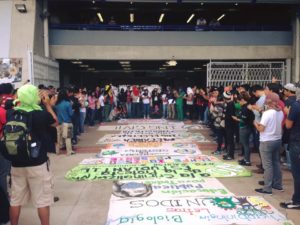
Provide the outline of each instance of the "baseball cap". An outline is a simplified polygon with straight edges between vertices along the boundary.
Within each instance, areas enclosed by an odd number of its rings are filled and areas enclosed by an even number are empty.
[[[285,85],[284,88],[284,89],[294,92],[296,92],[297,89],[295,85],[291,83],[289,83]]]

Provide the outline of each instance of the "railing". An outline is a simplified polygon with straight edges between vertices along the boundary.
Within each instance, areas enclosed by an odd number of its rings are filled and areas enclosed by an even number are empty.
[[[113,25],[91,24],[50,24],[50,29],[77,30],[106,30],[129,31],[291,31],[292,27],[289,25],[235,25],[205,26],[183,25]]]

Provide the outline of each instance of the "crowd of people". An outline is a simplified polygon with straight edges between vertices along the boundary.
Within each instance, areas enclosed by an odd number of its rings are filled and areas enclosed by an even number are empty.
[[[11,173],[10,221],[12,225],[17,225],[21,207],[30,197],[38,210],[39,217],[43,225],[49,224],[49,207],[54,200],[53,193],[52,176],[48,161],[47,152],[59,153],[62,149],[66,149],[67,155],[75,154],[73,146],[77,144],[79,135],[85,131],[86,125],[90,126],[124,118],[161,118],[180,121],[187,120],[199,123],[210,128],[217,143],[217,148],[212,154],[219,155],[223,154],[223,160],[234,160],[238,156],[235,145],[240,144],[241,150],[239,164],[245,166],[252,166],[251,153],[259,152],[261,163],[258,167],[257,173],[263,173],[263,179],[257,183],[263,187],[254,190],[259,193],[272,194],[273,189],[283,191],[281,165],[283,159],[286,167],[291,170],[294,180],[294,194],[291,201],[281,203],[281,207],[289,209],[300,209],[300,88],[291,83],[283,86],[275,81],[264,86],[243,84],[234,86],[200,88],[196,86],[176,89],[169,86],[165,88],[135,85],[117,88],[112,85],[107,85],[102,88],[98,86],[93,90],[72,86],[68,88],[57,88],[41,85],[37,87],[27,84],[15,91],[11,84],[0,84],[0,133],[1,137],[0,172],[1,193],[8,199],[7,188],[7,175]],[[21,146],[28,150],[21,154],[28,153],[26,160],[16,160]],[[42,188],[49,190],[46,194],[37,190]],[[22,134],[22,139],[9,139]],[[15,129],[23,124],[27,125],[21,129]]]

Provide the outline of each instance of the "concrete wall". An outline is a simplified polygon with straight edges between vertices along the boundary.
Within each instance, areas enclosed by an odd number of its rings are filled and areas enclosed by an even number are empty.
[[[44,50],[44,33],[43,20],[40,15],[43,10],[43,2],[41,1],[37,1],[36,6],[35,26],[34,41],[34,53],[40,55],[40,56],[44,56],[45,55]]]
[[[81,45],[110,46],[235,46],[233,45],[247,46],[292,45],[293,39],[293,35],[292,31],[277,31],[273,32],[269,31],[205,31],[195,32],[189,31],[185,32],[173,31],[156,32],[148,31],[94,31],[60,30],[50,29],[50,45]]]
[[[225,31],[203,32],[143,32],[109,31],[82,31],[60,30],[50,30],[50,53],[53,58],[64,59],[89,59],[120,60],[124,59],[133,60],[148,60],[169,59],[173,57],[177,59],[228,59],[232,60],[247,59],[284,59],[292,57],[293,32],[229,32]]]
[[[173,58],[180,60],[205,60],[209,59],[222,60],[227,59],[231,60],[254,59],[281,59],[292,58],[292,46],[94,46],[86,45],[82,46],[62,45],[52,45],[50,48],[51,57],[59,59],[83,59],[106,60],[165,60]]]
[[[12,1],[4,0],[5,1],[0,1],[0,44],[0,58],[8,58],[9,56],[9,51],[11,32],[11,27],[12,7]]]
[[[13,0],[12,2],[13,6],[17,3],[25,4],[27,9],[27,13],[20,13],[13,7],[12,14],[11,27],[10,53],[9,56],[11,58],[22,58],[23,62],[22,71],[22,78],[23,82],[29,78],[28,61],[28,51],[33,51],[34,39],[35,20],[36,16],[36,0],[19,1],[21,0]]]

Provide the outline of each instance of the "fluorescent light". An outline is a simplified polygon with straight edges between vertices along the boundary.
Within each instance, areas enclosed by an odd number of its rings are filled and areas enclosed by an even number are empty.
[[[130,13],[130,22],[133,23],[134,21],[134,14],[132,13]]]
[[[82,64],[82,62],[80,61],[72,61],[73,64]]]
[[[101,23],[102,22],[103,24],[104,21],[102,16],[101,13],[97,13],[97,15]]]
[[[87,65],[79,65],[79,66],[84,68],[85,67],[90,67]]]
[[[161,23],[163,19],[165,14],[163,12],[160,16],[159,21],[159,23]]]
[[[226,14],[223,14],[216,20],[219,21],[223,18],[224,18]]]
[[[131,67],[131,65],[129,64],[121,64],[122,67]]]
[[[92,3],[95,4],[95,0],[92,0]]]
[[[197,67],[195,67],[194,70],[201,70],[203,68]]]
[[[87,71],[95,71],[95,68],[88,68]]]
[[[130,62],[128,61],[120,61],[120,64],[130,64]]]
[[[195,15],[196,14],[192,14],[187,21],[188,24],[191,20],[192,20]]]
[[[204,5],[203,1],[202,3],[201,1],[201,5]]]
[[[235,3],[235,6],[238,6],[238,3]]]

